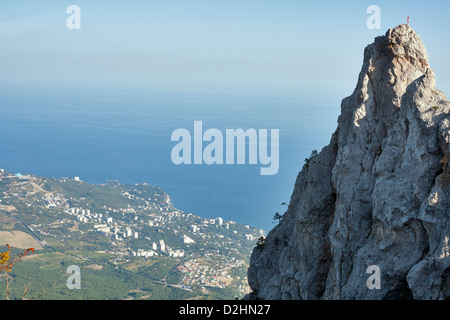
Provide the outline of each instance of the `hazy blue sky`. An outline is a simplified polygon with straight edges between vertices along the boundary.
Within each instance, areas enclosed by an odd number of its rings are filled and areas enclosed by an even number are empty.
[[[0,0],[0,82],[12,84],[66,84],[80,86],[132,87],[202,91],[227,90],[278,92],[288,93],[301,89],[340,88],[349,95],[354,88],[362,60],[364,47],[388,29],[406,21],[409,14],[412,26],[423,39],[428,50],[432,69],[437,70],[437,86],[450,93],[450,69],[448,61],[450,27],[447,22],[450,9],[449,1],[338,1],[260,0],[174,0],[84,1]],[[71,3],[81,7],[81,30],[67,30],[66,25],[66,9]],[[366,27],[367,7],[376,3],[381,9],[381,30],[370,30]]]
[[[450,67],[448,62],[450,26],[447,21],[450,10],[448,1],[319,1],[281,0],[137,0],[120,1],[92,0],[0,0],[0,105],[3,154],[0,154],[0,168],[49,176],[78,176],[95,180],[113,179],[151,182],[166,189],[181,208],[206,216],[232,213],[234,219],[271,228],[273,212],[284,210],[283,201],[288,202],[297,173],[313,149],[319,150],[328,143],[340,111],[340,101],[354,90],[362,64],[364,48],[389,29],[410,19],[410,24],[422,38],[428,50],[431,67],[436,71],[438,87],[448,94],[450,90]],[[176,128],[190,126],[194,120],[205,120],[205,127],[228,128],[280,128],[280,170],[277,175],[260,177],[238,167],[177,167],[170,162],[170,134]],[[68,30],[66,8],[73,3],[81,8],[81,30]],[[366,25],[368,6],[375,4],[381,8],[381,29],[369,30]],[[167,90],[182,91],[178,94],[167,94]]]

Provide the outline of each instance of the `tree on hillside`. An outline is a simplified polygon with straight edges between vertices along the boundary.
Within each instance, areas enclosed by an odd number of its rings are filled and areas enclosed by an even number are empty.
[[[278,223],[280,223],[284,215],[281,215],[277,212],[276,212],[273,218],[273,220],[278,220]]]
[[[0,252],[0,277],[6,278],[5,279],[6,284],[5,291],[6,300],[10,300],[10,296],[11,292],[10,286],[14,279],[8,275],[12,270],[13,266],[25,256],[30,253],[34,253],[34,248],[27,249],[23,252],[18,253],[14,258],[13,256],[11,247],[7,244],[8,251],[4,252]],[[29,292],[29,283],[24,287],[24,291],[22,295],[22,300],[29,300],[26,297]],[[40,296],[33,297],[32,299],[39,297]]]

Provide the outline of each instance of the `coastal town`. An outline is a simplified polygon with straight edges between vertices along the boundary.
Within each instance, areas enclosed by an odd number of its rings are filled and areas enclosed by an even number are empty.
[[[246,294],[249,289],[246,276],[250,252],[259,237],[263,236],[263,230],[218,217],[212,218],[201,217],[181,211],[173,206],[168,195],[160,189],[147,184],[123,185],[116,181],[109,181],[100,185],[92,185],[83,181],[80,177],[64,178],[43,178],[30,175],[9,173],[0,169],[0,230],[8,230],[11,224],[19,224],[45,249],[70,247],[74,241],[82,242],[84,248],[90,248],[98,256],[105,255],[109,264],[132,271],[134,265],[150,265],[155,261],[167,260],[169,265],[160,279],[154,279],[188,291],[197,290],[208,293],[208,288],[222,288],[233,287],[238,294]],[[155,273],[147,270],[150,277]]]

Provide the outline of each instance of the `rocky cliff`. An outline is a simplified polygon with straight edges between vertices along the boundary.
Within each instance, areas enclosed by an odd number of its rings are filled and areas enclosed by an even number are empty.
[[[450,103],[442,92],[435,88],[435,76],[429,65],[426,49],[421,39],[409,25],[398,25],[365,48],[362,68],[354,92],[342,101],[338,125],[329,145],[304,165],[297,178],[288,208],[282,220],[267,236],[264,244],[254,248],[248,272],[249,284],[253,291],[247,298],[278,299],[450,299],[450,174],[448,166],[450,147]],[[376,265],[380,272],[380,288],[370,288],[367,283],[372,274],[368,266]]]

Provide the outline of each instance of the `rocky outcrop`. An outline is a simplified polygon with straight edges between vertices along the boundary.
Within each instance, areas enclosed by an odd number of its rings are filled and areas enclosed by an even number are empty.
[[[251,256],[248,274],[249,284],[254,292],[246,298],[280,299],[450,299],[450,174],[448,166],[450,147],[450,103],[442,91],[435,89],[435,76],[429,65],[427,52],[421,39],[409,25],[400,25],[381,36],[365,49],[363,64],[354,93],[343,100],[337,128],[331,139],[330,144],[304,165],[297,178],[288,208],[282,220],[267,236],[264,245],[256,246]],[[381,284],[380,288],[369,288],[367,281],[371,275],[367,268],[372,265],[379,266]]]

